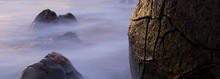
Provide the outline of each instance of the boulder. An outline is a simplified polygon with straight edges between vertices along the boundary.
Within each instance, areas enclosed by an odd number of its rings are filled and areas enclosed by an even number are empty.
[[[132,75],[132,79],[220,79],[220,26],[220,12],[219,8],[220,0],[139,0],[133,13],[131,19],[128,33],[129,37],[130,63],[131,71]]]
[[[39,14],[37,16],[34,21],[35,22],[43,22],[48,23],[55,22],[53,23],[57,22],[58,16],[57,18],[57,14],[53,11],[50,10],[50,9],[46,9],[44,10]]]
[[[58,53],[54,52],[50,53],[43,58],[43,59],[38,62],[28,66],[23,72],[22,76],[18,79],[83,79],[82,75],[76,70],[68,59],[62,55]]]
[[[34,43],[29,46],[34,47],[41,47],[45,48],[55,47],[59,47],[66,44],[74,44],[80,41],[79,38],[75,32],[69,32],[64,30],[69,30],[72,28],[67,26],[74,26],[78,23],[75,17],[72,13],[68,13],[63,15],[56,16],[58,15],[53,11],[49,9],[46,9],[39,13],[33,22],[31,26],[31,30],[33,31],[34,35],[38,34],[41,36],[37,37],[37,38]],[[57,34],[57,30],[61,30],[60,29],[65,31],[66,33],[63,35],[56,36]],[[48,36],[43,37],[40,35],[44,34]],[[72,47],[71,45],[70,47]]]
[[[41,29],[47,27],[55,26],[60,25],[64,25],[62,24],[67,25],[73,25],[77,24],[77,21],[75,17],[72,13],[68,13],[63,15],[56,16],[58,15],[53,11],[50,10],[50,9],[46,9],[44,10],[40,13],[39,13],[33,22],[31,26],[32,29]]]
[[[78,22],[77,21],[75,17],[72,13],[66,13],[68,14],[60,15],[58,16],[58,20],[62,23],[74,22]]]

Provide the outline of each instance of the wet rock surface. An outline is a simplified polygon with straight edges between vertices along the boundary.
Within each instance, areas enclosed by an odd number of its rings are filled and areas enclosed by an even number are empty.
[[[186,0],[139,0],[132,16],[129,28],[129,35],[130,61],[132,76],[133,79],[220,79],[220,44],[220,18],[220,12],[219,8],[220,0],[205,0],[207,1],[199,0],[192,0],[194,1]]]
[[[22,76],[18,79],[84,79],[80,73],[76,70],[68,59],[62,55],[58,53],[54,52],[53,52],[51,53],[50,53],[41,60],[38,62],[28,66],[23,72]]]

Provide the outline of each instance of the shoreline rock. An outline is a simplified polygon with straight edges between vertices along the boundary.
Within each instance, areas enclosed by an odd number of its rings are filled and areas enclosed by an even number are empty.
[[[46,9],[44,10],[37,15],[35,19],[31,25],[32,30],[37,29],[43,29],[47,27],[51,27],[59,25],[63,25],[65,26],[69,25],[73,26],[77,24],[78,24],[77,20],[73,14],[71,13],[67,13],[63,15],[58,15],[53,11],[49,9]]]
[[[129,38],[130,62],[131,71],[132,75],[132,79],[219,79],[220,77],[220,29],[220,19],[219,21],[220,13],[219,6],[220,0],[157,0],[139,0],[131,18],[128,34]]]
[[[84,79],[82,75],[78,72],[67,58],[60,54],[55,52],[51,52],[53,53],[50,53],[43,58],[43,59],[38,62],[28,66],[23,72],[21,77],[18,79]]]

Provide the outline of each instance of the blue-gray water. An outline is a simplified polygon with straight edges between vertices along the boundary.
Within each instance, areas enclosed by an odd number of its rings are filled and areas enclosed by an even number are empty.
[[[61,53],[65,56],[70,59],[72,63],[81,74],[87,79],[130,79],[130,72],[128,56],[128,43],[127,32],[129,24],[129,20],[135,5],[137,1],[133,0],[81,0],[0,0],[0,64],[0,79],[18,79],[21,74],[23,69],[28,65],[38,61],[44,57],[48,53],[53,51]],[[44,9],[46,9],[48,8],[54,11],[58,14],[64,14],[68,12],[73,13],[76,17],[80,24],[76,26],[70,27],[66,27],[52,28],[42,32],[34,32],[30,31],[30,26],[35,17]],[[46,46],[43,47],[45,40],[40,37],[48,37],[61,35],[68,31],[72,31],[76,32],[79,37],[82,41],[82,43],[75,43],[73,47],[68,44],[66,45]]]

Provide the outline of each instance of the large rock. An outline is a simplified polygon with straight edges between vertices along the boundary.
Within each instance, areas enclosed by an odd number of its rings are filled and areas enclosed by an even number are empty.
[[[58,15],[53,11],[50,10],[50,9],[46,9],[44,10],[40,13],[39,13],[33,22],[31,26],[32,29],[42,29],[46,27],[48,27],[55,26],[60,24],[64,25],[66,24],[73,25],[77,24],[77,21],[75,17],[72,13],[68,13],[63,15],[56,16]]]
[[[46,9],[44,10],[40,13],[38,14],[34,21],[35,22],[44,22],[46,23],[55,22],[53,23],[57,22],[57,18],[58,20],[57,15],[54,11],[51,11],[50,9]]]
[[[68,31],[72,29],[71,27],[67,27],[69,26],[73,26],[77,24],[79,24],[78,23],[75,17],[72,13],[65,13],[67,14],[57,16],[57,14],[49,9],[45,9],[37,15],[37,16],[33,22],[31,26],[31,30],[33,30],[33,34],[39,36],[36,38],[38,39],[32,40],[36,42],[30,42],[33,43],[29,46],[32,47],[46,48],[50,49],[52,47],[58,48],[66,46],[73,44],[73,45],[79,42],[80,40],[76,32],[68,32]],[[66,32],[64,35],[62,35],[56,36],[59,34],[56,34],[61,32],[62,31]],[[46,36],[42,36],[42,34],[44,35]],[[68,46],[71,47],[73,46]],[[67,44],[69,45],[66,45]]]
[[[46,56],[42,60],[38,62],[28,66],[23,72],[22,77],[21,75],[20,79],[83,79],[82,75],[74,68],[69,60],[65,57],[58,53],[54,52],[53,52],[51,53],[50,53]]]
[[[139,0],[139,1],[131,18],[128,35],[129,34],[130,61],[132,76],[133,79],[220,79],[220,4],[220,0]]]

